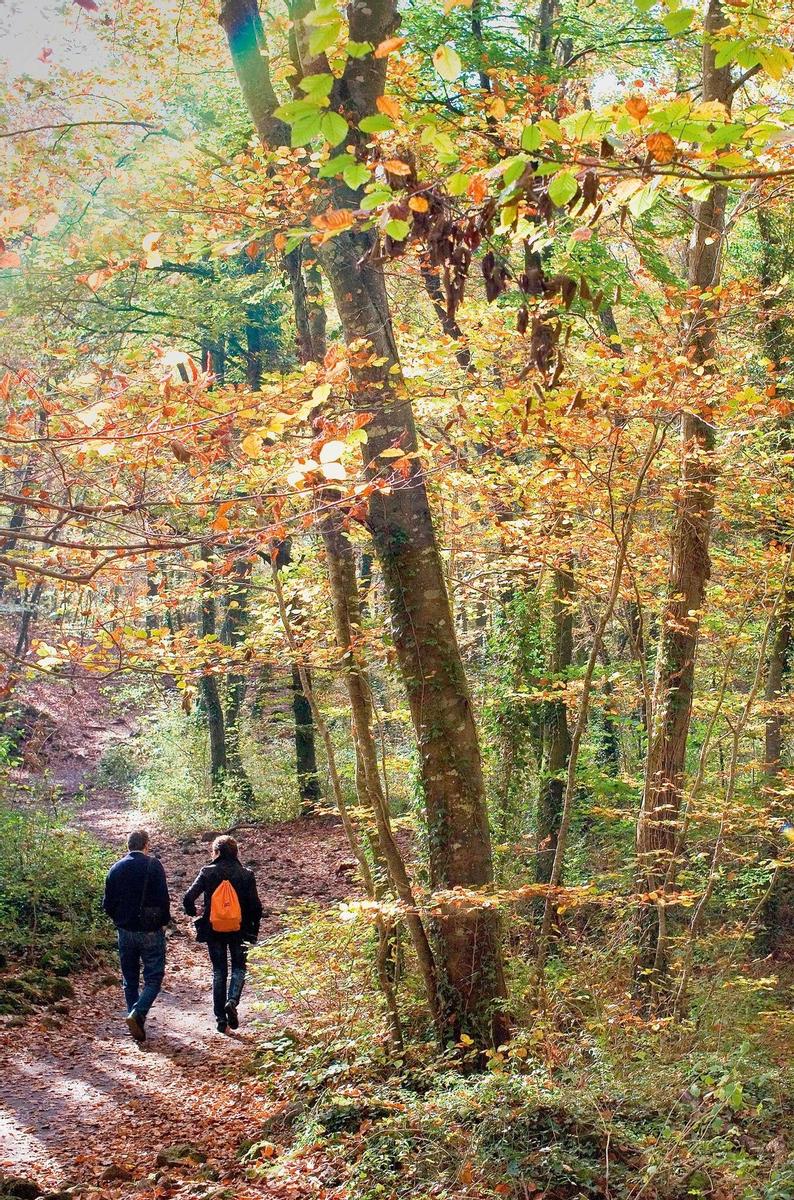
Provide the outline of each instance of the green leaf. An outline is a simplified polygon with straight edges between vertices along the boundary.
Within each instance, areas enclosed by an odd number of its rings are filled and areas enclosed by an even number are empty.
[[[356,163],[355,157],[348,153],[342,153],[331,158],[320,167],[318,174],[319,178],[330,178],[341,174]]]
[[[309,98],[290,101],[274,109],[274,116],[286,122],[291,124],[307,116],[315,114],[319,115],[320,102]]]
[[[334,81],[334,76],[329,73],[317,74],[304,77],[299,83],[300,89],[314,98],[322,96],[328,96],[332,89]]]
[[[364,211],[371,211],[392,200],[394,196],[390,188],[379,188],[365,195],[361,203],[361,209]]]
[[[444,44],[437,47],[433,54],[433,64],[438,74],[449,83],[453,81],[462,73],[462,64],[459,56],[455,50],[448,45]]]
[[[368,42],[359,42],[351,40],[347,42],[346,47],[347,54],[355,59],[362,58],[373,51],[374,47],[372,43]]]
[[[504,161],[503,181],[506,187],[518,180],[523,174],[529,161],[523,156],[515,156]]]
[[[360,130],[366,133],[372,133],[381,132],[394,129],[393,121],[385,114],[377,113],[363,118],[359,123]]]
[[[371,175],[369,170],[363,163],[357,163],[343,171],[343,179],[346,185],[352,189],[355,190],[369,182]]]
[[[578,188],[577,181],[570,171],[562,171],[549,182],[548,193],[550,198],[555,205],[561,207],[567,204],[576,195]]]
[[[296,120],[291,126],[291,146],[296,147],[306,145],[320,133],[321,117],[320,109],[316,109],[311,113]]]
[[[395,240],[400,241],[404,240],[410,232],[410,223],[404,220],[398,219],[392,219],[386,225],[385,229],[387,234]]]
[[[657,0],[635,0],[635,5],[639,12],[646,13],[650,11],[656,1]]]
[[[465,194],[469,181],[468,175],[463,172],[455,172],[447,182],[447,190],[451,196],[456,197]]]
[[[550,118],[543,118],[537,124],[542,133],[549,139],[558,142],[562,141],[563,135],[561,127],[557,122]]]
[[[663,17],[661,22],[671,35],[675,36],[685,31],[691,24],[695,15],[695,10],[690,8],[683,8],[669,13]]]
[[[331,146],[336,146],[340,144],[347,135],[349,127],[345,119],[335,112],[329,112],[322,116],[320,123],[320,131]]]
[[[324,51],[333,45],[337,39],[341,28],[341,24],[338,20],[330,24],[321,26],[312,31],[309,40],[309,52],[311,56],[317,55]]]
[[[542,143],[542,134],[538,125],[530,124],[524,127],[521,134],[520,145],[522,150],[529,151],[533,151],[539,149]]]
[[[658,188],[655,184],[655,180],[648,184],[632,195],[628,202],[628,208],[634,217],[639,217],[651,209],[658,198]]]

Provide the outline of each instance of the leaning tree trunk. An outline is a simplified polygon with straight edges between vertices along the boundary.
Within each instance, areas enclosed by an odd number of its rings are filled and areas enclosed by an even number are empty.
[[[355,557],[337,509],[331,504],[321,519],[321,528],[326,552],[337,643],[342,651],[356,747],[363,776],[363,799],[374,817],[377,831],[376,852],[384,863],[394,892],[405,907],[406,921],[423,979],[429,1011],[440,1033],[444,1035],[444,1020],[439,1003],[437,968],[423,921],[418,911],[411,882],[402,855],[392,832],[388,805],[380,775],[377,746],[372,726],[373,710],[369,677],[360,648],[362,614],[357,582]]]
[[[679,820],[684,782],[700,619],[710,570],[709,549],[717,474],[713,458],[715,431],[710,410],[702,407],[698,412],[684,411],[680,417],[681,475],[677,496],[667,590],[658,647],[643,798],[637,833],[637,849],[643,890],[650,898],[641,913],[637,979],[641,989],[652,998],[666,991],[669,973],[666,928],[666,896],[674,882],[679,844]],[[725,185],[715,185],[708,199],[694,205],[694,225],[688,255],[689,286],[705,293],[719,284],[727,193]],[[726,22],[719,0],[708,0],[702,58],[702,101],[719,102],[730,110],[732,95],[730,67],[717,68],[711,39]],[[706,296],[695,307],[687,333],[689,355],[693,368],[713,370],[718,302]]]
[[[455,633],[421,465],[414,457],[407,486],[374,492],[370,502],[370,524],[386,587],[395,646],[417,736],[429,832],[431,883],[437,892],[453,888],[489,890],[494,878],[479,746],[471,701]],[[410,403],[401,379],[382,267],[372,260],[373,232],[353,230],[341,233],[316,248],[318,259],[332,290],[346,342],[370,345],[374,363],[356,371],[357,408],[374,414],[368,429],[367,462],[378,463],[381,452],[399,446],[407,453],[416,452],[418,443]],[[475,895],[468,904],[439,904],[443,988],[448,1011],[454,1014],[450,1034],[466,1029],[482,1044],[502,1037],[505,1028],[499,1011],[505,994],[498,915],[480,906]],[[288,131],[273,115],[277,102],[271,82],[258,13],[252,0],[226,0],[220,16],[242,91],[262,141],[270,148],[285,143]],[[386,59],[369,55],[362,59],[349,59],[342,76],[335,81],[329,105],[356,123],[374,112],[385,85]],[[377,46],[394,31],[398,20],[394,0],[376,0],[370,5],[351,5],[348,10],[350,38]],[[360,195],[329,181],[327,198],[332,207],[358,208]],[[389,469],[376,467],[374,479]]]

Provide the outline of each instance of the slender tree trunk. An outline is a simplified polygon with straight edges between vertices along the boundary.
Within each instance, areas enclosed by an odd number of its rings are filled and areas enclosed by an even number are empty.
[[[240,724],[247,683],[246,673],[237,667],[227,674],[224,720],[226,747],[226,774],[234,780],[243,813],[251,813],[255,799],[250,780],[242,760],[240,745]],[[248,609],[248,595],[250,586],[251,562],[243,557],[234,561],[227,592],[227,607],[223,630],[224,638],[232,648],[239,648],[244,640]]]
[[[638,826],[637,847],[643,889],[652,899],[641,913],[637,979],[642,989],[651,994],[665,993],[669,977],[666,928],[666,894],[675,881],[680,809],[684,782],[700,619],[710,572],[709,549],[717,475],[714,460],[715,431],[710,412],[684,412],[680,418],[681,476],[676,505],[667,591],[658,648],[643,799]],[[719,283],[727,194],[726,186],[715,185],[708,199],[696,204],[688,262],[689,286],[707,292]],[[729,109],[732,97],[730,67],[717,68],[711,39],[726,22],[719,0],[708,0],[702,61],[702,101],[719,101]],[[688,330],[689,354],[693,367],[713,371],[717,313],[714,299],[703,297],[695,307]]]
[[[292,706],[294,719],[296,770],[300,800],[301,815],[310,815],[322,797],[317,764],[313,720],[311,707],[303,690],[300,671],[294,663],[292,669]],[[305,668],[306,676],[310,679],[309,669]]]
[[[790,816],[786,793],[780,781],[788,726],[785,700],[794,659],[794,586],[789,584],[782,599],[775,636],[769,653],[765,690],[764,785],[774,826],[781,827]],[[764,954],[785,955],[794,943],[794,870],[778,869],[762,908],[758,944]],[[765,298],[764,344],[777,372],[785,375],[790,369],[794,340],[783,297],[773,301]],[[759,209],[758,220],[763,246],[761,281],[766,297],[788,267],[790,245],[781,245],[780,232],[769,211]],[[776,433],[780,454],[790,454],[792,447],[792,423],[790,417]],[[774,537],[790,545],[794,532],[790,526],[778,522]],[[766,850],[771,859],[781,858],[780,838],[771,836]],[[791,471],[788,467],[784,472],[791,486]]]
[[[380,775],[377,746],[372,725],[373,715],[369,676],[358,645],[361,634],[361,611],[354,553],[336,509],[330,506],[320,521],[326,551],[337,642],[342,652],[356,746],[362,771],[367,805],[376,820],[377,844],[395,893],[405,906],[407,923],[423,980],[429,1011],[440,1033],[445,1032],[439,1001],[436,965],[423,922],[418,912],[411,882],[401,853],[392,832],[388,806]]]
[[[571,745],[568,723],[567,705],[562,698],[544,702],[542,740],[543,751],[536,820],[536,879],[540,884],[549,882],[554,861],[560,824],[567,768]],[[569,566],[562,566],[554,570],[552,606],[552,621],[553,635],[550,671],[553,682],[559,682],[571,666],[573,658],[573,612],[572,608],[573,576]]]
[[[370,501],[370,524],[385,583],[391,613],[394,642],[417,736],[430,838],[431,882],[436,891],[459,888],[487,891],[493,884],[493,869],[479,745],[468,688],[456,639],[421,463],[412,458],[409,485],[375,492]],[[410,402],[401,379],[382,267],[372,259],[373,231],[350,230],[317,247],[318,259],[332,290],[346,342],[370,344],[374,364],[356,371],[357,406],[373,414],[365,460],[378,464],[380,453],[397,445],[411,454],[419,447]],[[481,1043],[501,1039],[506,1029],[499,1010],[505,994],[498,915],[479,906],[474,896],[470,907],[448,904],[440,914],[444,992],[455,1018],[452,1033],[465,1028]],[[225,0],[220,19],[228,37],[233,63],[256,128],[266,145],[284,144],[287,135],[273,116],[275,101],[266,56],[260,51],[258,17],[249,0]],[[354,123],[374,111],[385,84],[386,60],[372,56],[350,61],[332,91],[331,107],[343,107]],[[368,5],[351,5],[348,11],[351,38],[377,45],[397,27],[397,12],[393,0]],[[358,195],[337,184],[328,184],[332,207],[357,207]],[[377,479],[388,474],[388,466],[370,472]]]
[[[200,679],[199,688],[208,728],[210,751],[210,774],[213,787],[221,781],[226,769],[226,745],[224,716],[216,677],[209,668],[205,670]],[[214,635],[216,631],[215,602],[211,592],[207,575],[205,573],[201,586],[200,625],[202,637]],[[202,547],[201,556],[206,562],[208,555],[206,547]]]

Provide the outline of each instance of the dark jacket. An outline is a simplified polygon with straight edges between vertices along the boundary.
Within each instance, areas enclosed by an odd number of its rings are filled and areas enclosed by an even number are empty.
[[[145,898],[145,908],[159,908],[163,926],[170,922],[170,900],[164,868],[157,858],[136,850],[128,854],[112,866],[106,877],[102,907],[118,928],[133,931],[140,931],[145,928],[140,919],[145,881],[148,873]]]
[[[191,916],[196,916],[196,900],[203,894],[203,913],[196,922],[197,940],[206,942],[209,938],[228,936],[215,934],[208,923],[212,895],[223,879],[229,880],[236,890],[240,903],[242,918],[240,935],[242,939],[253,943],[257,941],[262,913],[262,907],[257,891],[256,882],[253,872],[242,866],[238,859],[218,858],[212,863],[203,867],[182,900],[184,909]]]

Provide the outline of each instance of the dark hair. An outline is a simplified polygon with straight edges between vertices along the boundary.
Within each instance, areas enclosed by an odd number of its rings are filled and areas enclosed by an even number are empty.
[[[149,842],[149,833],[144,829],[139,829],[131,832],[128,837],[127,842],[129,851],[143,851]]]
[[[212,845],[213,853],[219,857],[229,859],[236,859],[238,856],[238,845],[235,839],[228,835],[224,835],[215,839]]]

